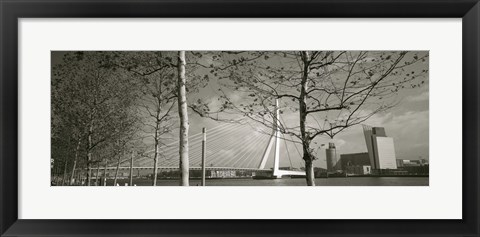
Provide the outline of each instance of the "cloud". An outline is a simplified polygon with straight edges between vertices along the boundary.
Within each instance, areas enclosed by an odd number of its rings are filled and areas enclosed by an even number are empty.
[[[392,112],[376,114],[363,123],[370,126],[384,127],[388,136],[393,138],[395,143],[395,150],[397,158],[402,159],[417,159],[418,157],[429,158],[429,111],[408,111],[404,112],[392,111]],[[333,140],[326,137],[319,137],[315,140],[319,146],[331,142],[335,143],[337,150],[337,154],[343,154],[365,152],[367,151],[362,126],[356,125],[345,130],[336,136]],[[320,149],[318,153],[320,159],[324,159],[324,149]],[[366,113],[369,111],[363,111]]]
[[[375,115],[365,123],[374,126],[384,127],[388,136],[394,138],[397,158],[402,158],[409,159],[421,157],[428,158],[429,140],[429,111],[408,111],[400,114],[388,113]]]
[[[406,97],[405,101],[410,102],[416,102],[427,101],[429,98],[429,92],[427,91],[425,91],[419,94],[415,95],[414,95],[407,97]]]
[[[333,139],[333,141],[336,145],[336,147],[340,148],[344,146],[347,142],[345,140],[341,139]]]

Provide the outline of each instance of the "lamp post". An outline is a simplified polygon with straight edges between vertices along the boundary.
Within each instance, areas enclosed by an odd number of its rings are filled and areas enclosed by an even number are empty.
[[[201,186],[205,186],[205,181],[206,171],[205,167],[206,163],[205,164],[206,154],[206,130],[205,126],[202,130],[203,135],[202,144],[202,175]]]

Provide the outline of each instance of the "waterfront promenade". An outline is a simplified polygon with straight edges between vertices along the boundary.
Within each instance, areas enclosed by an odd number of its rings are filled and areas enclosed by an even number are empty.
[[[314,180],[317,186],[429,186],[429,177],[349,177],[347,178],[318,178]],[[256,180],[249,178],[245,178],[241,179],[206,179],[206,186],[305,186],[305,178],[292,178],[272,179]],[[157,186],[178,186],[178,180],[157,180]],[[151,180],[147,179],[134,179],[133,183],[137,186],[151,186]],[[194,186],[200,185],[200,179],[190,179],[190,185]],[[123,186],[128,183],[128,179],[120,179],[118,182],[119,186]],[[107,183],[109,186],[113,184],[113,180],[108,180]]]

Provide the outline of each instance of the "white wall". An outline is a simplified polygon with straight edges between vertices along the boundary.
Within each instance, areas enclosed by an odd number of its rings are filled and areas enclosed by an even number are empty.
[[[378,159],[379,168],[382,169],[397,169],[394,142],[393,138],[389,137],[375,137],[374,140],[374,146],[378,149],[375,149],[376,154],[376,158]]]

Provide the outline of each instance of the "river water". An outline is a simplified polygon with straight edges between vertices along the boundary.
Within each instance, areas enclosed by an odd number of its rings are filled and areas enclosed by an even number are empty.
[[[429,186],[429,177],[349,177],[347,178],[317,178],[315,181],[317,186]],[[281,179],[267,179],[263,180],[247,179],[206,179],[206,186],[306,186],[306,181],[302,178],[285,178]],[[179,182],[178,180],[157,180],[157,186],[178,186]],[[135,179],[134,184],[138,186],[151,186],[151,180],[143,179]],[[195,186],[200,185],[200,180],[190,180],[190,186]],[[122,179],[118,181],[120,186],[124,186],[128,179]],[[111,181],[106,183],[111,186]]]

